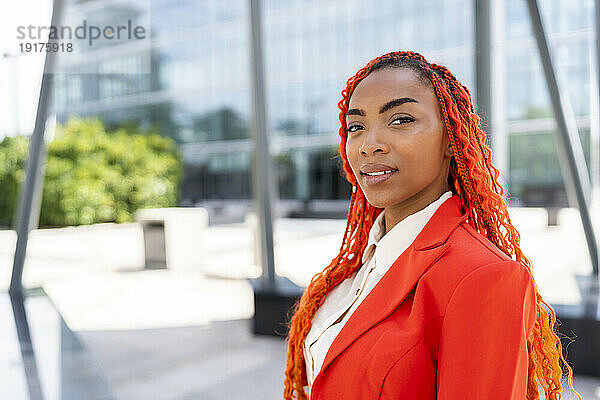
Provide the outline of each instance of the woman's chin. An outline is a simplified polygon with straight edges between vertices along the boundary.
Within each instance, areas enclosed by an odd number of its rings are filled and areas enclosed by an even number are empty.
[[[393,204],[393,203],[389,197],[382,193],[373,193],[372,191],[368,192],[365,192],[365,196],[368,202],[373,206],[377,208],[385,208]]]

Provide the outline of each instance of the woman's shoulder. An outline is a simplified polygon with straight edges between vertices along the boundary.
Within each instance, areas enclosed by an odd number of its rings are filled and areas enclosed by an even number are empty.
[[[450,245],[444,256],[439,259],[426,274],[428,283],[433,289],[437,296],[448,299],[461,284],[472,281],[479,281],[482,288],[488,282],[499,281],[506,282],[509,286],[519,281],[530,280],[529,271],[521,264],[510,257],[492,243],[488,238],[466,223],[462,223],[459,229],[456,229],[448,239]]]
[[[508,261],[512,259],[494,244],[490,239],[478,231],[466,222],[460,224],[459,228],[454,231],[449,240],[452,240],[452,246],[455,250],[463,253],[475,259],[478,259],[483,262],[489,261],[490,262],[503,260]]]

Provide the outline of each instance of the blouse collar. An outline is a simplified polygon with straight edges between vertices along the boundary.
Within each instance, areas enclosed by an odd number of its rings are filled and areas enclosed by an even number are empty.
[[[407,249],[439,207],[443,203],[448,199],[452,197],[452,192],[448,190],[442,194],[439,198],[428,205],[424,208],[408,216],[394,226],[390,231],[385,234],[384,223],[384,216],[385,210],[380,213],[374,222],[369,234],[368,242],[362,258],[363,265],[368,261],[374,251],[376,271],[383,276],[398,257]]]

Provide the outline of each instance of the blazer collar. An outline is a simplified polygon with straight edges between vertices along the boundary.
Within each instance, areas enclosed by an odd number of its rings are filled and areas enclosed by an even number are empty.
[[[339,333],[330,347],[320,370],[311,387],[311,392],[315,394],[322,376],[334,359],[367,330],[384,319],[398,307],[410,292],[420,278],[449,248],[451,243],[446,241],[453,231],[467,218],[468,214],[462,211],[460,197],[455,194],[439,207],[409,247],[402,253],[350,317]]]
[[[462,209],[462,203],[459,195],[455,194],[442,204],[436,212],[431,218],[420,233],[415,239],[414,246],[416,250],[424,250],[429,248],[433,248],[440,245],[445,242],[455,228],[468,218],[468,213]]]

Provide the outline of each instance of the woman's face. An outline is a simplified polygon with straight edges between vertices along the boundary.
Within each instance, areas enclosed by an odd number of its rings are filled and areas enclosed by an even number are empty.
[[[442,120],[440,107],[432,87],[422,82],[414,71],[406,68],[386,68],[371,73],[357,85],[350,99],[346,119],[346,124],[348,131],[346,149],[348,160],[360,186],[368,201],[375,207],[384,208],[396,205],[409,200],[417,200],[422,197],[430,201],[437,199],[448,187],[447,182],[448,170],[452,154]]]

